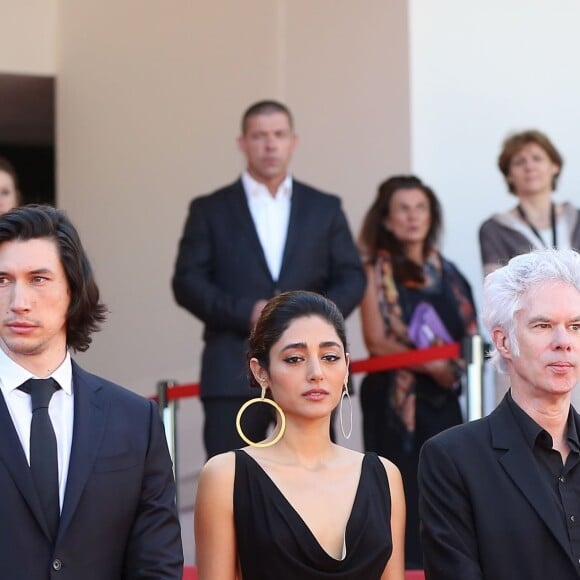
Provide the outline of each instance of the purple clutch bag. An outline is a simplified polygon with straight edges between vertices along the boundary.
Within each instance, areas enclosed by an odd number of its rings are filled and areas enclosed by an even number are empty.
[[[454,341],[434,308],[429,304],[425,302],[420,302],[416,307],[410,322],[408,329],[409,336],[417,348],[426,348],[432,345],[437,341],[445,343],[451,343]]]

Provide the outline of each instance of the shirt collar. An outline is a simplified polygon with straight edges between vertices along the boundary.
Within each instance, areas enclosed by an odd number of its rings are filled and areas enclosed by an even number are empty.
[[[0,370],[1,388],[3,393],[7,394],[16,389],[26,381],[31,378],[38,378],[29,371],[20,366],[14,361],[0,348]],[[66,394],[72,395],[72,364],[70,354],[68,350],[62,364],[49,376],[55,379]]]
[[[570,408],[568,419],[567,439],[572,451],[580,452],[580,442],[577,430],[574,414],[572,411],[572,408]]]
[[[257,181],[246,170],[242,174],[241,178],[244,189],[248,198],[260,196],[265,193],[271,195],[264,184]],[[290,199],[292,194],[292,178],[290,174],[287,174],[285,178],[280,185],[276,193],[275,199],[284,198]]]
[[[507,398],[508,404],[516,421],[520,428],[527,444],[532,450],[537,442],[540,446],[552,449],[553,445],[553,441],[551,435],[539,425],[522,409],[517,404],[513,399],[510,389]],[[567,421],[567,441],[573,451],[580,451],[580,443],[572,409],[570,408]]]

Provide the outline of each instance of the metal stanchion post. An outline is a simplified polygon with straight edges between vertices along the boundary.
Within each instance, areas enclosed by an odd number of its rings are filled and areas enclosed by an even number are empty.
[[[174,476],[176,483],[176,503],[179,508],[177,492],[178,476],[177,453],[177,430],[176,417],[177,401],[169,401],[167,395],[168,388],[176,385],[176,381],[166,380],[157,382],[157,390],[160,415],[164,425],[165,433],[169,450],[173,465]]]
[[[463,355],[467,365],[467,387],[466,391],[467,411],[467,420],[470,421],[483,417],[483,343],[480,335],[474,335],[465,339],[463,345]]]

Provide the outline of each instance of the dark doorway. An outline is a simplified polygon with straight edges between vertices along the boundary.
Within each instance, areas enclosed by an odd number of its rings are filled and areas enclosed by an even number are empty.
[[[56,197],[55,158],[54,148],[55,140],[55,83],[53,77],[22,75],[0,74],[0,155],[8,159],[13,165],[18,175],[23,203],[46,203],[54,205]]]

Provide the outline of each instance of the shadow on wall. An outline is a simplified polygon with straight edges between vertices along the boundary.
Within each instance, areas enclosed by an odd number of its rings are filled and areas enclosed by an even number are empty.
[[[0,74],[0,154],[13,164],[19,179],[19,188],[23,196],[22,203],[46,203],[54,205],[56,197],[55,186],[55,156],[54,152],[55,134],[55,116],[54,112],[55,92],[55,81],[53,77],[6,74]]]

